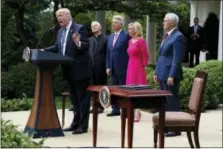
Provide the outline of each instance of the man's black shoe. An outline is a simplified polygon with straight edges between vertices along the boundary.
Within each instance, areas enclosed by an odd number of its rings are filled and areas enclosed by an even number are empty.
[[[71,131],[73,131],[77,128],[73,127],[69,126],[71,127],[69,127],[62,130],[66,132]]]
[[[86,132],[88,131],[81,128],[77,128],[79,129],[75,129],[72,133],[73,134],[79,134],[88,133]]]
[[[181,132],[168,132],[164,134],[166,137],[170,137],[179,136],[181,135]]]
[[[116,116],[120,116],[120,113],[116,113],[113,112],[109,113],[106,115],[109,117]]]

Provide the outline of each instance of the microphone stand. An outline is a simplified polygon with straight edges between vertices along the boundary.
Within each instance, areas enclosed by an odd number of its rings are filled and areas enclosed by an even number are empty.
[[[56,26],[54,25],[53,27],[49,28],[46,30],[44,32],[39,39],[37,43],[36,48],[37,50],[39,48],[40,42],[45,35],[50,31],[54,29],[55,29]]]

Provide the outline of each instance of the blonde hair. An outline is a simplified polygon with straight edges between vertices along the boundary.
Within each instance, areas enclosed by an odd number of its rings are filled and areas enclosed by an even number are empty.
[[[138,22],[133,22],[128,25],[129,26],[133,26],[134,30],[135,31],[137,36],[142,37],[143,35],[143,30],[142,25]]]
[[[70,10],[67,8],[61,8],[57,10],[55,14],[57,15],[59,13],[65,13],[67,15],[70,20],[72,20],[72,18]]]
[[[111,21],[115,22],[113,21],[120,23],[122,26],[124,24],[124,20],[122,16],[120,15],[115,15],[114,17],[113,15],[113,20]]]

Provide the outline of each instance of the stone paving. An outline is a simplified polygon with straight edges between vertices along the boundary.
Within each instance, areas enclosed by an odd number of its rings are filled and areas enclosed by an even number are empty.
[[[199,133],[200,135],[200,143],[201,147],[222,147],[222,108],[217,110],[210,110],[205,112],[201,114],[200,129]],[[98,140],[97,147],[120,147],[121,141],[120,142],[121,135],[120,137],[121,124],[120,117],[107,117],[106,114],[111,109],[105,110],[105,113],[99,115],[98,134]],[[55,147],[92,147],[92,113],[90,119],[89,129],[88,133],[83,134],[79,135],[73,135],[69,132],[66,132],[64,137],[57,137],[47,138],[45,141],[44,146]],[[152,117],[152,113],[142,112],[142,118],[140,122],[134,124],[133,147],[144,147],[148,148],[153,146],[153,140]],[[5,120],[12,120],[14,124],[18,125],[19,129],[23,130],[27,122],[30,111],[22,111],[20,112],[3,112],[1,117]],[[165,147],[190,147],[185,133],[183,133],[182,136],[167,138],[165,138]],[[69,126],[72,116],[72,112],[66,110],[65,127]],[[58,110],[59,118],[61,121],[61,110]],[[35,139],[33,140],[37,141],[40,139]],[[126,144],[127,146],[127,139]]]

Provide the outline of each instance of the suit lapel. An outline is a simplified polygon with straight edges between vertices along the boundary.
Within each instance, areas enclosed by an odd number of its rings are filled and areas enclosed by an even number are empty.
[[[168,42],[176,31],[178,29],[174,29],[171,33],[172,34],[168,35],[168,38],[164,41],[160,47],[159,52],[160,54],[162,50],[166,43],[168,43]]]
[[[66,49],[65,53],[66,55],[69,50],[69,44],[73,42],[72,37],[72,36],[76,31],[75,23],[72,22],[71,26],[68,32],[66,44]]]

